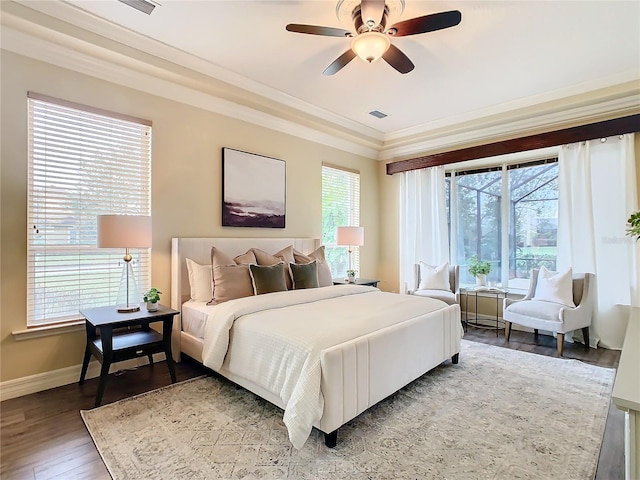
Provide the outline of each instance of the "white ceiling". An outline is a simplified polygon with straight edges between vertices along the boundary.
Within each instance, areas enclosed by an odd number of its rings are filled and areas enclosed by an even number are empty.
[[[389,23],[447,10],[461,10],[462,23],[448,30],[391,39],[417,66],[412,72],[403,76],[381,60],[369,65],[356,58],[334,76],[323,76],[322,71],[350,46],[350,39],[297,34],[284,31],[287,22],[351,28],[336,17],[336,1],[250,1],[162,0],[150,17],[115,0],[69,0],[56,9],[56,2],[25,0],[22,4],[182,65],[208,65],[207,74],[296,107],[315,112],[319,109],[376,130],[384,138],[398,137],[567,96],[640,78],[640,1],[426,1],[408,0],[400,18],[390,18]],[[376,119],[367,113],[377,109],[389,115],[386,119]]]

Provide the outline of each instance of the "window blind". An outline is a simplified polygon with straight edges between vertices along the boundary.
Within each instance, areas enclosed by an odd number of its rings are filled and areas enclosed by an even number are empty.
[[[360,226],[360,175],[358,171],[346,169],[328,164],[322,164],[322,202],[323,234],[322,241],[328,251],[328,261],[334,276],[345,276],[349,263],[347,247],[340,247],[336,245],[336,234],[338,226]],[[359,272],[359,248],[355,246],[352,255],[353,268]]]
[[[97,235],[96,216],[103,214],[125,214],[150,215],[151,122],[109,113],[30,93],[28,97],[28,167],[27,326],[35,326],[79,318],[79,309],[115,304],[125,249],[100,249],[96,247]],[[150,249],[132,249],[134,274],[140,291],[146,290],[150,283]]]

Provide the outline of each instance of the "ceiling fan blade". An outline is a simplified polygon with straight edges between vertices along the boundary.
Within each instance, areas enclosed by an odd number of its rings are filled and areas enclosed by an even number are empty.
[[[361,0],[361,17],[364,24],[371,28],[379,25],[382,19],[385,6],[385,0]]]
[[[353,50],[349,49],[339,57],[323,71],[323,75],[332,75],[336,73],[345,66],[352,60],[354,59],[356,55]]]
[[[428,15],[399,22],[391,26],[387,31],[394,36],[405,36],[430,32],[455,26],[461,22],[462,16],[460,11],[455,10]]]
[[[353,35],[350,31],[343,29],[330,27],[309,25],[297,24],[289,24],[285,27],[287,31],[306,34],[340,37],[348,37]]]
[[[407,56],[399,49],[392,44],[391,44],[388,50],[383,54],[382,58],[390,65],[399,72],[403,74],[408,73],[413,70],[415,66]]]

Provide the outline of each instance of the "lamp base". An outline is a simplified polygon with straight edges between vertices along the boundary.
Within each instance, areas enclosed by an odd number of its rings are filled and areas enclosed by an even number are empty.
[[[116,300],[116,308],[118,313],[129,313],[141,310],[140,309],[140,305],[141,297],[138,292],[137,283],[134,274],[130,255],[128,255],[128,249],[125,257]]]
[[[120,313],[129,313],[141,310],[139,306],[118,306],[117,308],[117,312]]]

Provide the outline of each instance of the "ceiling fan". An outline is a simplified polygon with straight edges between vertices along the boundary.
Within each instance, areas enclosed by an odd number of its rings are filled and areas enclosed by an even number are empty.
[[[456,10],[427,15],[410,19],[396,23],[387,28],[387,21],[390,11],[402,13],[405,0],[348,0],[339,0],[336,10],[339,19],[344,17],[345,10],[350,14],[355,28],[355,32],[339,28],[321,26],[297,24],[287,24],[286,30],[292,32],[324,36],[343,37],[352,37],[351,47],[324,70],[323,75],[332,75],[336,73],[357,56],[370,63],[381,58],[399,72],[405,74],[413,70],[415,66],[403,52],[390,42],[390,37],[407,36],[435,31],[455,26],[461,22],[462,16],[460,11]]]

